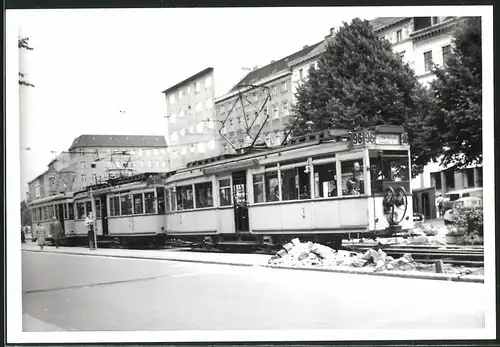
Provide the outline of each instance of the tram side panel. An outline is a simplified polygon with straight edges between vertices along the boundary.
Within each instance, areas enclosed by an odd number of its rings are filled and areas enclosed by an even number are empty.
[[[167,213],[166,216],[166,226],[167,235],[175,237],[178,236],[182,238],[197,235],[212,235],[217,233],[218,227],[217,214],[216,209],[199,210],[183,211]],[[229,218],[226,216],[222,218]]]
[[[232,206],[228,207],[224,207],[218,208],[217,213],[217,229],[218,233],[223,234],[235,234],[235,225],[234,210]]]

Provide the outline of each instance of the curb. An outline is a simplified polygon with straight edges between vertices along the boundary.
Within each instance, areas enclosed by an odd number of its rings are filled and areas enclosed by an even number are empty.
[[[480,283],[484,283],[484,276],[474,275],[441,274],[437,273],[412,273],[397,271],[399,272],[377,272],[361,271],[354,269],[341,268],[337,269],[331,268],[316,268],[299,266],[295,267],[291,266],[271,265],[264,265],[230,262],[207,260],[183,259],[169,259],[150,256],[118,255],[113,255],[94,253],[78,253],[59,251],[22,250],[23,252],[46,253],[55,254],[78,255],[82,256],[85,255],[97,257],[122,258],[148,260],[175,261],[179,262],[198,263],[249,267],[256,266],[267,268],[291,270],[313,271],[320,272],[343,273],[348,274],[365,275],[406,278],[411,279],[417,279],[438,280],[458,282]]]

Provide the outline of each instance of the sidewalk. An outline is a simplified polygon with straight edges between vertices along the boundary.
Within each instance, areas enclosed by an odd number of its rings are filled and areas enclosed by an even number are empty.
[[[43,251],[34,243],[26,243],[22,245],[22,251],[67,254],[76,255],[140,259],[170,261],[192,262],[201,263],[240,266],[260,266],[279,269],[330,272],[340,273],[372,275],[379,276],[398,277],[412,279],[425,279],[466,282],[484,283],[484,276],[470,275],[462,275],[426,272],[406,271],[389,271],[373,272],[373,269],[341,266],[333,268],[288,266],[282,265],[268,265],[270,255],[252,254],[235,254],[203,252],[193,252],[185,250],[173,249],[151,250],[112,249],[100,248],[91,252],[88,248],[72,247],[61,247],[57,249],[53,246],[45,247]]]

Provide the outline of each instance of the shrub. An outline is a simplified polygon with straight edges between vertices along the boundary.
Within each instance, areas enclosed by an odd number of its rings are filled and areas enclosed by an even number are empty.
[[[455,214],[455,225],[458,232],[464,234],[466,238],[471,236],[476,235],[482,238],[483,236],[483,207],[475,207],[473,208],[460,208],[456,209]]]

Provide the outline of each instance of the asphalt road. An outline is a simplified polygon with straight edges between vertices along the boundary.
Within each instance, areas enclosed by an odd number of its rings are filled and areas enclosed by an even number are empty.
[[[471,329],[484,327],[484,284],[464,283],[277,269],[163,261],[80,256],[34,252],[23,252],[23,331],[121,331],[269,329],[393,329],[397,328],[440,329]]]

